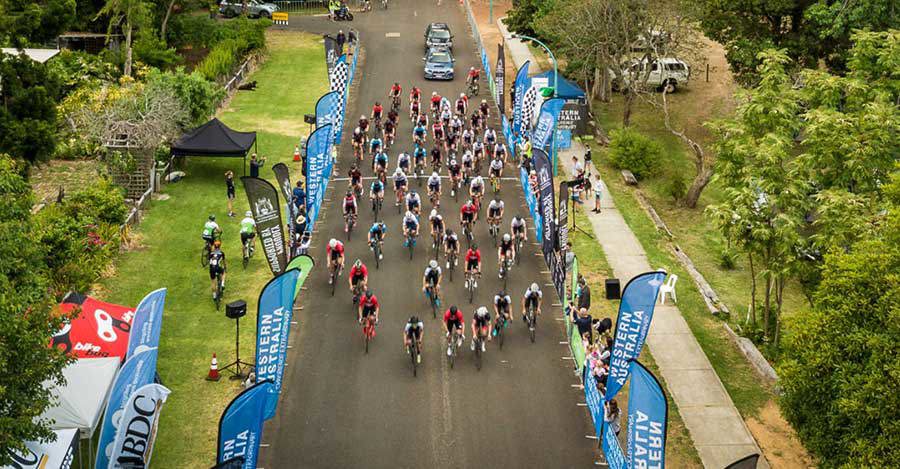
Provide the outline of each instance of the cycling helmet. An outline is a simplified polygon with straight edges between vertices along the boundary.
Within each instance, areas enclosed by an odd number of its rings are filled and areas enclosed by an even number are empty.
[[[473,242],[472,243],[470,247],[470,250],[475,251],[479,250],[478,249],[478,247],[477,243]]]
[[[439,177],[439,175],[437,171],[433,171],[432,175],[430,176],[435,177]]]
[[[398,82],[394,82],[394,86],[399,86],[399,83]]]
[[[433,218],[437,216],[437,211],[436,209],[432,209],[432,211],[430,213],[430,218]]]
[[[376,101],[375,104],[375,106],[381,106],[379,101]]]
[[[458,311],[458,309],[456,305],[452,305],[449,309],[451,315],[455,315]]]
[[[252,217],[252,211],[248,210],[245,213],[245,217]]]
[[[354,261],[354,266],[358,268],[359,267],[362,265],[362,261],[360,259],[356,259],[355,263]]]
[[[484,316],[488,314],[488,311],[486,307],[482,306],[476,310],[476,314],[481,315],[479,316]]]
[[[365,115],[361,115],[360,120],[365,120],[367,119]]]
[[[221,241],[219,240],[215,240],[213,244],[213,245],[215,248],[219,248],[221,245]]]
[[[482,99],[481,103],[484,104],[486,104],[486,99]]]
[[[433,91],[432,94],[432,96],[437,96],[437,92],[435,91]]]
[[[365,295],[366,297],[370,297],[370,298],[374,296],[373,292],[370,290],[366,290]]]
[[[410,195],[414,195],[413,196],[417,195],[417,191],[414,189],[413,188],[410,192]]]
[[[445,233],[447,236],[451,236],[453,233],[453,231],[449,228],[448,227],[445,231]]]
[[[470,67],[470,71],[474,71],[476,69],[474,67]]]
[[[511,240],[511,236],[507,233],[503,235],[503,241],[505,242],[509,242]]]
[[[409,319],[408,322],[411,324],[417,324],[421,321],[419,319],[416,315],[412,315]]]
[[[216,219],[215,215],[211,214],[210,216],[209,214],[208,220],[211,221],[215,221]]]
[[[398,174],[402,173],[402,169],[399,166],[395,169],[394,174],[400,175]]]
[[[460,98],[464,98],[465,97],[465,93],[460,93]]]
[[[429,263],[429,267],[432,269],[436,269],[438,266],[438,264],[436,260],[431,260]]]
[[[335,248],[337,244],[337,240],[333,238],[329,241],[329,247],[334,248]]]
[[[412,211],[408,210],[407,211],[405,215],[406,218],[413,217],[415,217],[414,213]]]
[[[539,289],[538,284],[536,283],[532,283],[530,287],[530,290],[534,292],[538,291]]]
[[[351,190],[347,190],[346,194],[346,198],[347,196],[348,198],[352,196],[352,192]]]

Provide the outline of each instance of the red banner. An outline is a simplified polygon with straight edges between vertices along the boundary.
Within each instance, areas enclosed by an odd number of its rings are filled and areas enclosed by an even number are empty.
[[[123,357],[127,354],[131,324],[134,314],[133,308],[107,303],[87,297],[80,303],[65,302],[59,305],[62,312],[68,313],[80,308],[82,312],[52,338],[51,345],[79,358],[115,357]]]

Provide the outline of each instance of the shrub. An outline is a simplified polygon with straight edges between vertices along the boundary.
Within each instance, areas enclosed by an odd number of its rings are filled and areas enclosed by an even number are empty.
[[[224,97],[224,89],[213,82],[206,80],[202,74],[198,72],[187,74],[180,68],[173,72],[161,72],[157,70],[151,70],[147,77],[147,87],[151,89],[155,87],[164,88],[172,92],[182,104],[189,114],[189,126],[195,126],[203,123],[214,113],[216,104]]]
[[[249,48],[247,41],[242,39],[228,39],[216,45],[202,62],[198,64],[195,70],[208,80],[215,81],[231,73]]]
[[[76,51],[62,50],[55,58],[47,63],[48,68],[59,80],[62,87],[61,92],[64,97],[79,87],[94,85],[101,82],[115,81],[121,74],[121,69],[113,62],[106,61],[99,55]]]
[[[87,224],[107,223],[118,226],[124,222],[128,213],[124,200],[124,191],[108,179],[102,178],[95,183],[71,195],[64,200],[63,206],[68,216]]]
[[[719,252],[719,265],[722,269],[727,270],[731,270],[735,269],[737,264],[738,254],[734,249],[727,247],[723,247]]]
[[[668,187],[668,193],[673,199],[676,204],[680,202],[685,196],[687,192],[687,185],[682,175],[679,173],[674,175]]]
[[[182,58],[179,56],[174,48],[169,47],[151,31],[143,33],[134,43],[133,48],[134,60],[153,67],[163,69],[169,69],[181,62]]]
[[[200,15],[185,14],[181,15],[173,15],[167,29],[166,35],[168,43],[177,48],[184,48],[189,46],[195,48],[211,48],[221,40],[220,31],[223,27],[215,20],[206,15]]]
[[[612,165],[619,169],[626,169],[632,172],[637,178],[642,179],[653,175],[659,170],[662,148],[659,143],[630,128],[611,130],[610,135],[609,155]]]

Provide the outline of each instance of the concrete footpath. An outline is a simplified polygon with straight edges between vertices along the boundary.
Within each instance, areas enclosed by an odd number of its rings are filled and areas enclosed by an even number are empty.
[[[704,352],[690,330],[679,309],[671,304],[661,305],[657,304],[647,343],[698,452],[705,468],[720,469],[737,460],[753,453],[762,453]],[[601,181],[602,193],[601,214],[585,211],[610,266],[623,285],[634,276],[655,269],[650,265],[644,250],[618,210],[605,184]],[[537,65],[527,45],[513,38],[499,20],[498,25],[506,41],[506,48],[517,68],[530,59],[532,69]],[[571,148],[559,152],[558,158],[566,172],[571,175],[574,171],[572,157],[584,158],[585,146],[574,140]],[[769,468],[765,460],[761,457],[758,467]],[[593,207],[593,201],[584,205]],[[591,175],[599,175],[595,169]]]

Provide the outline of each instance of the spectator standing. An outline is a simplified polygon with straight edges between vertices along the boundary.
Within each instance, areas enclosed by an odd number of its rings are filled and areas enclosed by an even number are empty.
[[[567,273],[571,273],[573,268],[575,256],[571,242],[567,242],[565,252],[565,267]]]
[[[231,170],[227,170],[225,174],[226,192],[227,197],[228,215],[230,217],[234,217],[233,206],[233,201],[235,198],[235,189],[234,174]]]
[[[301,209],[305,209],[306,194],[303,188],[303,181],[298,180],[295,187],[292,192],[292,200],[293,204],[298,211]]]
[[[265,158],[258,158],[257,154],[253,153],[251,156],[250,165],[250,177],[259,177],[259,168],[265,164]]]
[[[345,34],[340,29],[335,39],[337,43],[338,47],[338,53],[339,55],[343,54],[343,49],[347,39]]]
[[[590,147],[587,147],[584,157],[584,163],[585,169],[590,170],[589,165],[593,164],[592,163],[592,152]]]
[[[604,403],[604,419],[606,423],[615,433],[618,436],[620,432],[620,414],[616,398]]]
[[[601,181],[598,176],[596,179],[596,183],[594,187],[594,208],[592,211],[596,213],[601,213],[601,206],[602,190]]]
[[[581,308],[579,309],[570,303],[569,308],[571,312],[572,320],[578,329],[579,333],[583,339],[589,343],[591,342],[592,334],[592,319],[586,308]]]
[[[577,307],[580,308],[589,309],[591,304],[591,294],[590,289],[585,280],[583,276],[579,275],[578,279],[577,300]]]
[[[358,40],[357,35],[354,29],[350,29],[348,32],[348,46],[351,47],[355,45],[357,41]],[[351,55],[352,54],[352,50],[350,50]]]

